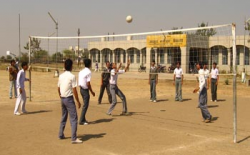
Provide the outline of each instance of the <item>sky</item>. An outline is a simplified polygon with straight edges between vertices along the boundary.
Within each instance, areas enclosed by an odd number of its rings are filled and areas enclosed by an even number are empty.
[[[146,32],[172,29],[174,27],[181,27],[186,28],[197,27],[198,24],[202,22],[208,22],[209,25],[216,25],[236,23],[236,34],[240,35],[244,34],[244,20],[250,18],[250,0],[164,0],[0,0],[0,56],[6,55],[6,50],[18,55],[19,47],[19,33],[18,16],[21,15],[21,51],[25,52],[24,48],[23,48],[28,40],[28,36],[47,36],[55,31],[55,25],[47,13],[50,12],[54,18],[59,22],[59,36],[76,36],[78,27],[81,31],[81,36],[92,35],[104,35],[110,33],[120,34],[127,33]],[[129,24],[125,20],[127,15],[131,15],[133,18],[133,22]]]

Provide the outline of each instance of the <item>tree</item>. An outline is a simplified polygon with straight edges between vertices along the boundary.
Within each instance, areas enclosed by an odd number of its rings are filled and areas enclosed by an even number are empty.
[[[40,46],[41,42],[41,41],[36,38],[32,38],[30,42],[32,44],[30,46],[32,51],[30,52],[33,52],[41,50]],[[28,43],[27,41],[26,46],[24,46],[24,49],[29,50],[29,41]]]
[[[211,28],[209,29],[205,29],[197,30],[195,33],[196,35],[207,36],[209,37],[215,35],[217,33],[215,29]],[[207,27],[208,25],[208,23],[205,24],[203,21],[201,24],[198,24],[198,27]]]
[[[23,62],[28,62],[29,58],[29,57],[28,53],[22,53],[21,51],[20,61]]]
[[[63,51],[63,57],[67,59],[68,58],[74,60],[75,59],[75,55],[74,51],[66,49],[64,50]]]
[[[167,33],[170,35],[177,34],[183,34],[183,31],[177,31],[175,32],[171,32]],[[184,29],[182,28],[184,27],[179,28],[177,27],[173,27],[172,30]]]
[[[12,56],[8,55],[7,54],[6,60],[11,60],[12,58]]]
[[[33,53],[35,61],[36,62],[40,63],[43,62],[48,62],[46,61],[48,58],[48,52],[44,50],[39,50],[41,51],[35,51],[37,52]]]
[[[56,52],[58,53],[54,53],[52,56],[52,61],[55,62],[57,61],[58,62],[62,61],[63,57],[64,56],[60,53],[62,52]]]

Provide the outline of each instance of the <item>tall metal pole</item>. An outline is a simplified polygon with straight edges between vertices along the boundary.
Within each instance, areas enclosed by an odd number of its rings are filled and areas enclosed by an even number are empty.
[[[78,45],[77,54],[77,58],[78,68],[79,66],[79,60],[80,62],[79,55],[79,50],[80,46],[79,48],[80,44],[80,37],[79,39],[80,33],[80,29],[78,27]]]
[[[29,99],[31,102],[31,37],[29,37],[29,80],[30,78],[29,85]]]
[[[56,36],[58,37],[58,21],[56,21],[50,13],[49,11],[48,13],[49,15],[51,19],[52,19],[56,26],[56,34],[57,32]],[[57,60],[58,48],[58,39],[57,37],[56,44],[56,56],[55,54],[56,58],[56,70],[58,68],[57,64]]]
[[[237,75],[236,68],[236,26],[233,22],[232,27],[232,33],[233,49],[233,131],[234,129],[233,134],[233,139],[234,143],[237,143],[237,94],[236,90],[237,91],[236,87],[237,85],[236,81],[237,76],[235,75]]]
[[[20,13],[19,15],[19,53],[18,57],[19,57],[18,61],[20,62],[20,58],[21,48],[20,39],[21,41],[20,28]]]
[[[245,69],[245,49],[246,51],[245,44],[245,39],[246,25],[246,17],[244,20],[244,54],[243,59],[244,57],[243,63]]]

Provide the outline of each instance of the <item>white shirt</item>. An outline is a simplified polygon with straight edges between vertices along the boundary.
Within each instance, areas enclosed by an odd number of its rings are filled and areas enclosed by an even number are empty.
[[[17,89],[22,88],[23,90],[25,86],[24,83],[25,81],[29,81],[28,80],[26,77],[25,72],[23,69],[19,71],[17,75],[16,83],[16,87]]]
[[[205,87],[206,83],[204,72],[203,68],[202,70],[201,68],[198,72],[199,74],[199,85],[200,91]]]
[[[209,77],[209,70],[207,69],[204,70],[205,79],[208,79]]]
[[[72,88],[78,87],[77,86],[77,84],[75,75],[73,75],[70,71],[66,71],[60,75],[59,78],[58,83],[58,87],[60,87],[60,91],[61,97],[68,97],[73,96],[73,93]]]
[[[78,82],[80,87],[84,89],[88,89],[87,83],[90,82],[91,78],[91,72],[89,68],[85,67],[84,69],[79,72],[79,77],[78,78],[79,82]]]
[[[217,77],[219,74],[219,72],[217,68],[213,69],[212,67],[211,74],[211,78],[216,79],[217,79]]]
[[[174,73],[176,76],[176,78],[181,78],[183,73],[182,69],[181,68],[177,69],[179,68],[175,68]]]
[[[122,74],[125,73],[125,70],[119,70],[118,73],[115,73],[115,69],[112,69],[111,71],[110,84],[116,85],[117,84],[118,74]]]

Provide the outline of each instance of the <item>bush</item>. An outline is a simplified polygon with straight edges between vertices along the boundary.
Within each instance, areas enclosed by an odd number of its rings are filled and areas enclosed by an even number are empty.
[[[227,78],[225,81],[226,86],[227,85],[229,85],[229,80]]]

